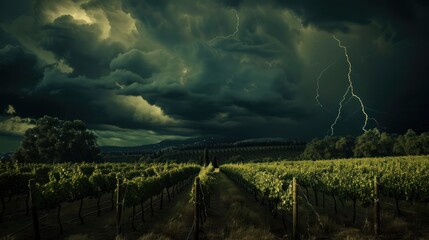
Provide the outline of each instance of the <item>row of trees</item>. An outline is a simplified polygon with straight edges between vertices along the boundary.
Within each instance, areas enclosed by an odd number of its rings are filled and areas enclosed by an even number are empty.
[[[79,120],[69,121],[60,120],[57,118],[46,116],[36,121],[35,127],[26,131],[20,147],[15,153],[13,157],[15,161],[20,162],[54,163],[65,162],[93,162],[99,160],[100,156],[100,151],[96,141],[96,136],[92,132],[88,130],[84,122]],[[328,159],[339,158],[362,157],[388,156],[401,155],[418,155],[429,154],[429,132],[425,132],[421,134],[417,134],[412,130],[408,130],[404,135],[398,135],[381,132],[377,129],[372,129],[355,138],[351,136],[329,136],[322,139],[314,139],[307,144],[302,157],[305,159]],[[211,161],[207,148],[203,153],[201,160],[201,165],[206,165],[213,160],[213,165],[217,165],[216,157]]]
[[[15,161],[20,162],[52,163],[67,162],[92,162],[97,161],[100,157],[100,151],[96,141],[96,137],[95,134],[88,130],[84,122],[80,120],[68,121],[60,120],[57,118],[46,116],[37,120],[35,126],[25,132],[21,145],[15,153],[13,157]]]
[[[403,135],[390,134],[385,132],[381,132],[377,129],[372,129],[365,132],[361,135],[357,137],[347,136],[343,137],[335,136],[328,136],[322,139],[314,139],[307,144],[303,154],[303,158],[308,159],[328,159],[339,158],[362,157],[388,156],[413,155],[420,155],[429,154],[429,133],[425,132],[419,135],[410,129]]]

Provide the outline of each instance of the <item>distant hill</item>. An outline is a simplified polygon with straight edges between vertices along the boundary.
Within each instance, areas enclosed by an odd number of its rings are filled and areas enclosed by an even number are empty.
[[[157,151],[162,149],[171,148],[179,148],[197,146],[207,146],[219,143],[232,143],[241,139],[235,138],[222,138],[216,137],[218,138],[212,137],[197,137],[193,138],[189,138],[184,140],[164,140],[158,143],[145,145],[125,147],[111,146],[100,146],[101,152],[118,152],[122,151],[127,152],[150,152]]]
[[[249,139],[234,137],[196,137],[183,140],[164,140],[158,143],[145,145],[125,147],[111,146],[100,146],[101,151],[105,153],[120,152],[135,152],[144,153],[155,152],[160,150],[173,149],[199,149],[208,147],[211,148],[236,147],[237,146],[256,146],[279,145],[301,145],[305,143],[301,142],[293,141],[280,138],[255,138]]]

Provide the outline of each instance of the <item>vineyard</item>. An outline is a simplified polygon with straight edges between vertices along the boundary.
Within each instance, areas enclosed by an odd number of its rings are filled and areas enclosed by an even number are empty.
[[[97,239],[112,239],[125,233],[126,239],[137,239],[141,236],[158,231],[172,239],[211,239],[210,234],[222,228],[240,227],[244,222],[236,226],[241,211],[257,211],[243,216],[256,218],[268,215],[262,224],[273,232],[263,232],[268,236],[289,239],[307,239],[315,236],[333,238],[340,230],[327,229],[339,217],[343,228],[361,228],[362,240],[378,236],[386,239],[412,239],[416,237],[428,237],[429,189],[429,156],[399,157],[310,161],[290,161],[226,164],[220,166],[220,172],[210,164],[205,167],[193,164],[104,163],[100,164],[17,164],[5,163],[0,165],[1,236],[9,239],[58,239],[81,231],[90,232],[100,224],[110,229],[110,235],[91,234]],[[416,231],[408,238],[405,232],[392,235],[387,227],[388,217],[394,214],[394,218],[412,222]],[[169,221],[160,228],[153,227],[151,221]],[[221,237],[236,236],[232,228]],[[230,193],[224,189],[242,187]],[[171,230],[173,222],[177,225],[175,234]],[[233,219],[230,225],[221,223]],[[320,233],[311,229],[320,227]],[[249,222],[259,222],[250,218]],[[256,223],[249,228],[257,228]]]
[[[400,201],[427,204],[429,200],[429,160],[427,156],[420,157],[406,157],[363,159],[351,159],[324,161],[308,161],[238,164],[222,165],[221,170],[247,190],[253,193],[255,200],[266,201],[271,210],[276,215],[280,213],[285,224],[285,215],[292,215],[294,227],[293,232],[298,232],[296,223],[298,216],[296,205],[298,201],[310,205],[315,214],[319,217],[312,204],[319,205],[319,195],[322,195],[323,207],[325,207],[325,199],[327,195],[333,198],[334,215],[338,213],[337,206],[337,200],[348,200],[352,202],[352,224],[356,223],[357,213],[356,209],[358,202],[364,207],[374,206],[373,220],[374,224],[374,234],[380,234],[380,199],[391,198],[395,201],[395,208],[397,216],[401,216]],[[308,196],[310,188],[314,196],[314,203],[310,203]],[[296,199],[298,194],[301,200]],[[298,235],[293,237],[297,239]]]
[[[82,213],[84,202],[90,198],[96,198],[97,216],[101,214],[100,202],[103,195],[110,195],[111,209],[116,207],[117,213],[117,226],[118,235],[121,231],[122,224],[121,213],[124,208],[132,208],[132,219],[131,226],[135,230],[135,213],[136,206],[141,205],[142,217],[144,221],[144,202],[150,201],[151,216],[153,213],[153,198],[159,194],[160,208],[162,207],[165,191],[169,202],[172,194],[183,188],[185,184],[191,182],[193,176],[200,171],[200,166],[189,164],[154,164],[150,165],[144,164],[70,164],[48,165],[37,164],[27,165],[5,164],[1,165],[0,186],[2,209],[0,217],[3,223],[3,215],[7,212],[6,199],[24,197],[25,207],[21,214],[28,216],[31,209],[33,218],[34,235],[36,239],[40,238],[38,211],[56,208],[59,233],[63,235],[63,225],[61,217],[62,205],[72,202],[79,202],[77,214],[80,223],[84,224]],[[19,229],[13,233],[7,235],[14,235],[24,229]]]

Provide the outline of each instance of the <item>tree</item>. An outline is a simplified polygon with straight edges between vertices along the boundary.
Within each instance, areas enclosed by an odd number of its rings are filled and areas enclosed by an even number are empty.
[[[341,137],[336,141],[335,146],[336,152],[337,150],[338,157],[344,158],[348,158],[353,157],[353,151],[355,143],[355,139],[351,136],[347,136],[345,137]]]
[[[314,139],[306,145],[306,147],[304,151],[303,156],[305,159],[314,159],[312,160],[321,159],[329,159],[341,157],[336,148],[336,142],[338,141],[338,137],[334,136],[329,136],[322,139]]]
[[[427,132],[422,133],[419,137],[419,138],[421,145],[422,149],[422,153],[420,154],[429,154],[429,133]]]
[[[47,163],[70,162],[89,162],[98,161],[100,152],[96,140],[96,136],[86,128],[86,126],[81,120],[65,121],[52,117],[46,116],[36,121],[35,127],[30,129],[25,132],[24,137],[18,150],[15,152],[14,157],[18,162],[36,162]]]
[[[413,130],[409,129],[404,136],[405,140],[404,150],[406,155],[417,155],[421,154],[421,150],[420,146],[419,137]]]
[[[393,153],[396,155],[405,155],[405,137],[403,135],[399,135],[394,143],[393,148]]]
[[[420,135],[416,134],[413,130],[409,129],[404,135],[399,135],[394,144],[393,150],[396,155],[417,155],[428,154],[429,152],[429,133],[423,133]]]
[[[339,139],[339,137],[335,136],[328,136],[323,139],[324,143],[325,141],[324,158],[327,159],[331,159],[336,158],[343,157],[341,153],[337,150],[336,145]]]
[[[357,157],[372,157],[377,156],[379,155],[380,141],[381,134],[378,129],[374,128],[367,131],[362,134],[363,135],[358,136],[356,140],[356,144],[354,150],[354,156]]]
[[[307,144],[303,154],[303,158],[306,159],[310,159],[314,160],[319,159],[323,159],[323,152],[325,147],[324,144],[323,140],[319,139],[315,138],[317,139],[314,139]]]
[[[381,133],[379,141],[379,155],[382,156],[392,156],[393,154],[393,149],[395,141],[395,136],[393,136],[385,132]]]

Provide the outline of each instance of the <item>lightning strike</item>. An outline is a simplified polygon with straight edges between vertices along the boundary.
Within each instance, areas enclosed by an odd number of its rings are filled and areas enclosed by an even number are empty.
[[[232,34],[225,36],[217,36],[213,38],[213,39],[208,42],[211,43],[217,39],[226,39],[234,37],[238,34],[240,26],[240,18],[237,11],[234,8],[234,10],[236,17],[237,23],[236,21],[236,26],[235,30]]]
[[[118,88],[119,86],[119,89],[124,89],[125,87],[125,85],[123,85],[117,82],[115,82],[115,84]]]
[[[319,92],[320,86],[319,84],[320,80],[324,73],[326,71],[336,63],[336,61],[333,62],[322,70],[319,75],[316,81],[317,82],[316,95],[315,100],[316,98],[317,103],[321,108],[323,107],[319,100],[320,95]]]
[[[361,109],[361,111],[365,117],[364,126],[363,124],[362,129],[365,133],[367,131],[366,128],[368,121],[369,117],[365,109],[364,103],[363,102],[361,98],[356,94],[355,95],[353,83],[351,77],[352,69],[352,65],[350,61],[347,49],[335,35],[333,35],[333,38],[338,42],[338,46],[344,50],[344,54],[346,58],[346,60],[348,64],[348,72],[347,74],[349,85],[341,100],[339,104],[338,112],[336,117],[335,120],[331,126],[330,131],[331,129],[331,137],[334,133],[334,128],[338,121],[341,115],[341,113],[344,101],[346,100],[346,96],[350,93],[352,99],[352,97],[357,99],[360,105]]]

